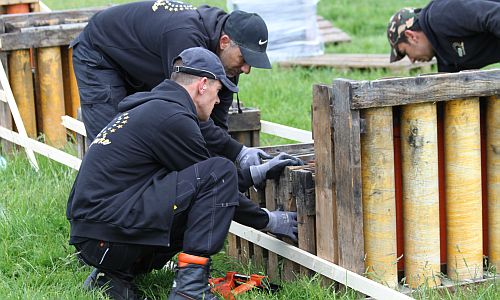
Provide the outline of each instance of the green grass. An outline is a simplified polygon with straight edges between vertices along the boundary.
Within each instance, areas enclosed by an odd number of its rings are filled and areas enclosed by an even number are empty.
[[[32,171],[23,152],[8,158],[8,168],[0,173],[0,299],[103,299],[102,294],[85,292],[80,286],[90,271],[89,267],[80,265],[76,260],[73,248],[68,245],[69,225],[65,217],[66,201],[76,173],[57,163],[38,156],[41,169],[38,173]],[[385,71],[341,71],[329,69],[280,68],[275,65],[273,70],[254,69],[251,74],[240,77],[240,97],[246,106],[259,107],[263,119],[307,130],[311,129],[311,109],[312,85],[318,83],[330,83],[337,78],[368,80],[385,77],[413,75],[413,73],[396,73]],[[399,1],[395,0],[321,0],[317,12],[351,35],[352,43],[326,47],[329,53],[388,53],[389,49],[385,36],[385,27],[390,16],[402,6],[423,6],[428,0]],[[351,290],[336,294],[330,288],[322,286],[318,277],[308,278],[299,278],[292,283],[284,283],[278,294],[249,293],[238,299],[357,299],[356,294]],[[413,296],[420,299],[500,299],[500,284],[486,284],[458,289],[454,292],[430,290],[423,290]],[[139,279],[139,288],[151,299],[166,299],[173,276],[171,271],[157,271]],[[129,2],[124,0],[44,0],[46,4],[54,10],[97,6]],[[246,274],[261,271],[254,266],[242,264],[227,257],[223,251],[214,258],[215,275],[222,276],[226,270],[235,270]],[[282,144],[290,142],[263,134],[261,144]],[[208,1],[184,1],[197,5],[205,3],[225,8],[225,0]]]

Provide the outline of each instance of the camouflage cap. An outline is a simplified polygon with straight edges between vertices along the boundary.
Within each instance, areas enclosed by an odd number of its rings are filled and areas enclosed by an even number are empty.
[[[387,35],[391,48],[390,62],[394,62],[402,59],[405,55],[399,53],[396,47],[400,40],[404,35],[405,30],[412,28],[418,18],[418,14],[420,11],[420,9],[408,8],[403,8],[391,17],[387,29]]]

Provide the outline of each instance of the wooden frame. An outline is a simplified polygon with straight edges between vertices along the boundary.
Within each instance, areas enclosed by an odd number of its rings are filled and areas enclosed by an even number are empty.
[[[362,199],[362,184],[360,174],[360,138],[364,124],[360,117],[360,109],[398,106],[403,105],[449,101],[446,105],[456,101],[473,97],[487,97],[500,94],[500,68],[481,71],[467,71],[456,73],[427,75],[404,78],[385,79],[369,81],[351,81],[343,79],[334,80],[332,86],[315,85],[313,91],[313,130],[315,138],[316,173],[316,207],[318,255],[343,267],[361,274],[364,272],[364,245]],[[479,125],[479,120],[474,120],[475,124]],[[412,130],[411,134],[418,134]],[[478,138],[479,133],[473,136]],[[481,164],[476,161],[476,166]],[[405,139],[401,136],[401,142]]]
[[[370,81],[349,82],[350,89],[352,89],[352,99],[350,108],[354,110],[373,107],[392,106],[416,103],[428,102],[431,98],[437,101],[445,101],[470,97],[475,97],[490,96],[500,94],[500,69],[492,69],[494,70],[476,71],[465,71],[457,73],[450,73],[426,75],[414,77],[403,78],[385,79]]]

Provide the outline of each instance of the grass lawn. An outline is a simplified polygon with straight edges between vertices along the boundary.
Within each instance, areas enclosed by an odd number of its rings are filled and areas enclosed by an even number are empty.
[[[66,201],[76,173],[71,170],[45,158],[39,157],[41,171],[35,174],[30,167],[22,151],[17,155],[9,156],[7,169],[0,171],[0,299],[103,299],[103,294],[86,292],[80,286],[90,271],[89,267],[79,264],[75,257],[73,248],[68,245],[69,225],[65,217]],[[274,66],[273,71],[254,69],[251,74],[240,78],[240,97],[246,106],[258,107],[262,113],[262,119],[303,129],[310,130],[312,85],[316,83],[329,83],[336,78],[362,79],[366,80],[394,76],[406,76],[411,74],[382,71],[355,72],[326,69],[310,69],[304,68],[284,69]],[[327,52],[346,53],[388,53],[389,49],[385,37],[385,27],[390,15],[403,6],[421,6],[427,4],[426,0],[399,1],[395,0],[378,1],[374,0],[321,0],[317,12],[351,35],[353,43],[328,47]],[[237,299],[356,299],[357,295],[350,290],[336,294],[330,289],[320,285],[320,279],[314,278],[298,278],[294,283],[285,283],[278,294],[267,294],[249,293]],[[500,299],[500,284],[487,283],[482,285],[460,289],[454,292],[429,290],[423,290],[412,296],[423,299]],[[139,279],[139,288],[151,299],[166,299],[170,288],[173,274],[169,271],[158,271]],[[91,0],[44,0],[46,4],[54,10],[107,5],[113,3],[123,3],[131,1]],[[243,273],[259,272],[254,266],[244,265],[227,257],[223,252],[214,258],[215,275],[221,275],[230,269]],[[225,1],[217,0],[185,1],[196,5],[203,3],[225,7]],[[264,135],[262,144],[284,143],[284,140]]]

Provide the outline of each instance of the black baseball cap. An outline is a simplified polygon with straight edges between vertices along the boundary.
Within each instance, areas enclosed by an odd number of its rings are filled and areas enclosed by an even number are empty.
[[[267,27],[263,19],[257,13],[248,13],[240,10],[236,10],[231,12],[224,25],[223,31],[230,37],[232,41],[236,43],[239,47],[246,63],[253,67],[269,69],[271,68],[271,64],[266,53],[268,42],[268,32]]]
[[[200,47],[187,48],[178,55],[173,61],[174,63],[179,57],[182,61],[182,66],[174,66],[173,72],[179,72],[201,77],[206,77],[210,79],[218,80],[232,92],[236,93],[238,92],[238,88],[226,75],[223,65],[217,55],[207,49]]]

